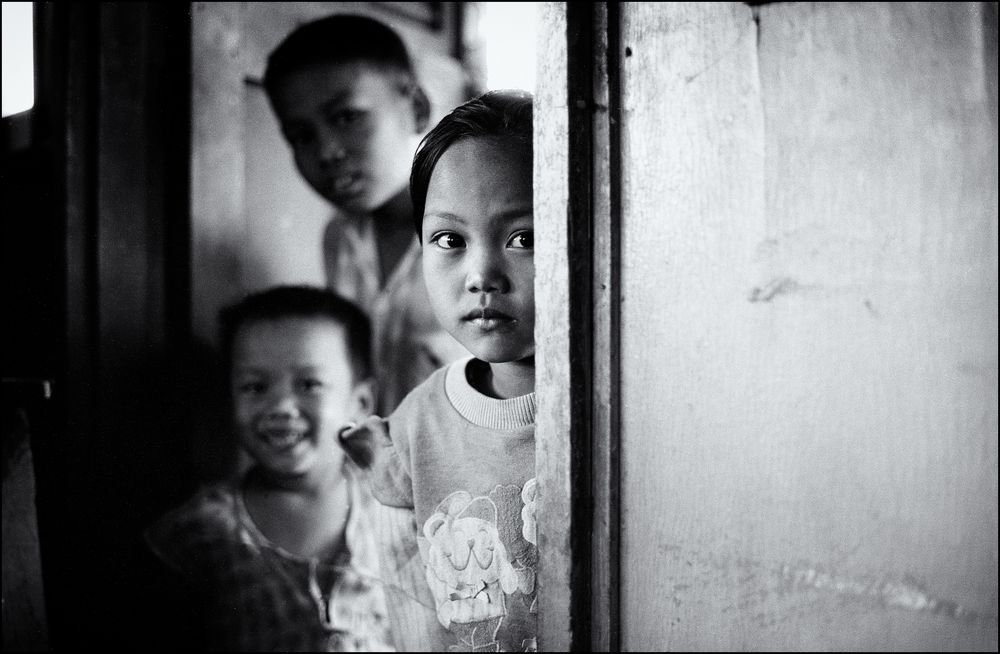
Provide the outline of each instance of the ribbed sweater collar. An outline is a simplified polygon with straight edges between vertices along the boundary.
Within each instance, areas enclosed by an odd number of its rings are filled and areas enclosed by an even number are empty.
[[[534,425],[536,409],[536,392],[508,399],[495,399],[480,393],[469,384],[466,374],[467,366],[472,359],[468,358],[451,364],[446,372],[445,388],[448,399],[454,407],[464,418],[477,425],[489,429],[509,431]]]

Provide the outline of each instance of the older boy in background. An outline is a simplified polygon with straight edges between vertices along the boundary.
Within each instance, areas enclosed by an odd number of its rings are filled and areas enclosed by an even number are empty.
[[[422,275],[420,246],[412,231],[412,207],[407,183],[414,151],[428,125],[431,104],[417,80],[405,46],[397,34],[379,22],[363,16],[333,15],[298,27],[270,54],[263,82],[283,134],[292,149],[297,169],[308,184],[338,210],[324,234],[323,252],[328,286],[362,306],[373,322],[375,371],[378,384],[378,410],[386,414],[396,407],[405,395],[437,368],[468,354],[433,318]]]

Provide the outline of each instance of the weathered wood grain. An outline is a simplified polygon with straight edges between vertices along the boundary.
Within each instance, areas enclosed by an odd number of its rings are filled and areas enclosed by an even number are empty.
[[[754,10],[739,4],[636,4],[623,9],[623,44],[632,52],[623,62],[622,401],[622,604],[624,649],[996,649],[997,625],[997,165],[994,74],[982,52],[991,41],[979,4],[926,5],[777,3]]]
[[[536,385],[538,397],[538,412],[536,418],[536,466],[539,494],[537,509],[539,557],[538,584],[538,643],[540,651],[568,651],[571,642],[570,623],[571,570],[570,530],[571,488],[569,431],[571,395],[569,364],[569,315],[570,285],[568,249],[569,184],[567,80],[566,4],[552,2],[541,5],[539,19],[537,92],[534,109],[534,189],[536,248],[535,260],[536,342]]]

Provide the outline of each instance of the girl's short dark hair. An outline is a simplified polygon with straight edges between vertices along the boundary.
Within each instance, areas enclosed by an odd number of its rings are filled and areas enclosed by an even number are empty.
[[[459,106],[446,116],[423,138],[414,157],[410,181],[410,189],[417,235],[421,238],[422,222],[429,183],[434,167],[444,152],[458,141],[470,138],[489,138],[512,142],[524,147],[529,158],[533,155],[533,101],[530,93],[518,90],[495,90],[483,94]]]
[[[263,82],[266,93],[273,101],[277,87],[289,75],[316,64],[336,64],[357,61],[366,62],[385,71],[399,74],[406,82],[406,86],[417,85],[412,63],[404,43],[393,29],[376,20],[362,15],[336,14],[301,25],[283,40],[269,56]]]
[[[221,310],[219,316],[220,338],[226,373],[231,370],[234,341],[238,332],[243,326],[253,323],[291,318],[328,320],[343,327],[349,356],[355,381],[371,378],[372,374],[370,321],[363,311],[352,302],[325,288],[302,285],[275,286],[249,295],[238,302]]]

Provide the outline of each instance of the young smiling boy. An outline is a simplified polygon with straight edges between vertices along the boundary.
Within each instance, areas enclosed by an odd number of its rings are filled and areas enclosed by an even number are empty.
[[[359,15],[333,15],[305,24],[294,31],[270,54],[263,84],[302,179],[338,211],[325,230],[323,249],[328,287],[360,304],[373,321],[378,410],[391,412],[408,392],[440,366],[468,354],[436,322],[430,309],[420,263],[421,249],[412,231],[412,207],[407,185],[414,151],[428,125],[431,103],[418,82],[404,43],[394,31],[376,20]]]
[[[417,227],[423,247],[423,270],[432,309],[443,327],[474,355],[437,371],[407,396],[386,424],[376,417],[342,436],[346,448],[361,462],[373,461],[373,493],[382,504],[415,509],[420,556],[442,641],[432,645],[471,651],[533,651],[536,646],[536,571],[534,419],[534,300],[532,161],[532,99],[526,92],[495,91],[464,104],[443,119],[424,139],[414,160],[411,185]]]
[[[375,504],[343,456],[336,435],[345,424],[369,415],[372,405],[369,322],[358,307],[326,290],[306,287],[279,287],[249,296],[221,314],[223,351],[228,359],[234,425],[241,445],[254,462],[243,477],[205,487],[186,503],[163,517],[145,533],[147,542],[159,559],[178,574],[179,582],[171,587],[177,603],[192,607],[182,624],[170,624],[169,630],[189,630],[193,641],[177,643],[178,647],[249,651],[382,651],[391,648],[382,586],[371,582],[379,569],[370,507]],[[179,609],[177,605],[164,607],[166,616]]]

